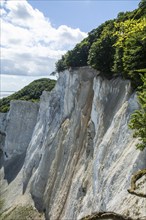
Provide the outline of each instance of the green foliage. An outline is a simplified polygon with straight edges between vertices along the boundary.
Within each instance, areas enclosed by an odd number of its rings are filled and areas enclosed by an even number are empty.
[[[144,33],[143,31],[145,30],[146,25],[146,21],[145,17],[141,17],[143,18],[137,20],[131,19],[129,19],[123,22],[115,22],[116,33],[115,31],[114,35],[117,35],[117,37],[118,37],[115,45],[120,47],[124,47],[126,43],[126,40],[130,38],[134,39],[142,43],[141,41],[145,38],[146,38],[143,34],[143,36],[141,36],[141,32]],[[140,33],[140,38],[139,36]]]
[[[57,71],[60,72],[60,69],[66,69],[70,67],[83,66],[87,65],[87,64],[100,71],[100,75],[110,78],[115,74],[127,79],[131,80],[133,88],[138,88],[139,90],[138,95],[140,107],[140,110],[135,111],[131,118],[129,127],[134,130],[134,136],[140,138],[140,142],[137,146],[138,149],[143,150],[146,146],[146,0],[141,0],[138,8],[131,12],[122,12],[118,14],[117,19],[107,21],[89,33],[87,38],[85,39],[72,50],[67,52],[62,59],[57,62],[56,67]],[[63,64],[63,68],[58,68],[59,64]]]
[[[73,50],[69,51],[63,56],[62,57],[56,64],[56,70],[57,72],[61,72],[70,67],[75,67],[86,66],[87,64],[88,55],[89,51],[89,47],[90,47],[89,43],[86,39],[84,40],[79,44],[77,44]]]
[[[59,60],[58,61],[57,63],[56,61],[56,68],[57,72],[62,72],[66,69],[67,69],[66,63],[65,60],[65,56],[61,56],[63,57]]]
[[[115,50],[113,46],[115,42],[116,39],[114,35],[113,34],[114,23],[113,21],[109,21],[107,25],[104,28],[100,36],[92,45],[89,52],[88,60],[88,64],[94,68],[100,71],[101,75],[103,75],[109,78],[113,77],[112,76],[112,69],[114,58],[114,56]]]
[[[19,91],[5,98],[1,99],[0,100],[0,112],[7,112],[9,109],[10,105],[10,101],[13,100],[23,100],[35,102],[38,102],[41,95],[44,90],[49,91],[50,91],[54,88],[56,81],[54,80],[52,80],[45,78],[37,80],[36,80],[31,83],[30,84]]]
[[[146,15],[146,0],[141,0],[141,2],[139,4],[139,10],[141,14],[142,15]]]
[[[100,38],[102,32],[104,28],[108,25],[109,21],[106,21],[106,22],[102,24],[97,28],[93,30],[89,33],[87,38],[86,38],[80,43],[76,45],[74,49],[67,52],[61,59],[56,62],[56,70],[57,72],[61,72],[70,67],[76,67],[87,66],[88,64],[88,58],[91,45],[99,38]]]
[[[140,18],[136,20],[132,19],[129,19],[123,22],[115,22],[115,24],[116,32],[113,34],[117,36],[117,40],[114,46],[116,51],[114,59],[113,71],[117,73],[117,72],[121,72],[124,77],[132,80],[134,87],[141,85],[141,80],[139,72],[143,74],[143,69],[145,69],[146,67],[146,59],[145,61],[146,53],[146,20],[145,16]]]
[[[87,65],[87,61],[89,50],[89,46],[88,41],[84,40],[79,44],[77,44],[73,50],[68,52],[66,57],[66,61],[67,67],[76,67],[85,66]]]
[[[77,67],[89,65],[98,70],[102,76],[109,78],[116,74],[131,80],[134,88],[142,84],[140,73],[144,75],[144,69],[146,69],[146,11],[146,0],[142,0],[139,4],[138,8],[131,12],[120,12],[117,17],[117,19],[107,21],[99,26],[99,27],[93,30],[89,33],[87,38],[82,41],[81,43],[77,44],[73,50],[67,52],[56,64],[56,71],[60,72],[70,67]]]
[[[140,87],[139,88],[138,97],[140,106],[140,110],[136,110],[131,116],[131,121],[130,119],[129,127],[134,130],[134,137],[138,137],[140,141],[141,142],[136,145],[137,149],[143,150],[146,146],[146,73],[142,76],[143,85]]]

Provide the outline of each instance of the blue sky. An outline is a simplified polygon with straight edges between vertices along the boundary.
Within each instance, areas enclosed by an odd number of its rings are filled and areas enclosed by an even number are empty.
[[[111,19],[116,18],[117,14],[122,11],[124,12],[133,10],[133,9],[137,8],[139,1],[133,0],[125,0],[121,1],[117,0],[97,1],[90,0],[86,1],[61,1],[23,0],[0,0],[1,26],[1,86],[1,91],[16,91],[22,88],[29,83],[36,79],[44,77],[48,77],[51,72],[55,70],[55,63],[66,51],[71,49],[84,38],[87,37],[87,33],[105,21]]]
[[[32,6],[37,8],[43,12],[45,16],[49,17],[50,20],[52,24],[56,27],[57,27],[63,24],[70,26],[73,28],[80,28],[83,32],[88,32],[95,28],[99,25],[105,21],[109,19],[116,18],[117,14],[122,11],[124,12],[129,11],[131,11],[137,8],[139,1],[135,0],[113,0],[115,1],[109,0],[87,0],[61,1],[62,0],[55,1],[45,0],[47,1],[33,0],[29,0],[29,2]]]

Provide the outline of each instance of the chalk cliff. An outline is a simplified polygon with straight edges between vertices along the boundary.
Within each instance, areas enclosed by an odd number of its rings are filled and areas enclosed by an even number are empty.
[[[44,91],[41,97],[40,105],[28,102],[12,102],[9,114],[0,114],[1,148],[3,152],[3,156],[1,156],[1,196],[4,200],[3,210],[20,205],[29,204],[34,205],[39,211],[45,214],[44,218],[52,220],[67,219],[80,219],[93,213],[104,212],[113,212],[123,216],[129,216],[133,219],[142,219],[146,216],[145,209],[146,198],[130,194],[126,191],[130,188],[131,175],[135,172],[146,167],[146,151],[141,152],[135,149],[135,145],[138,140],[132,138],[132,132],[128,127],[128,122],[131,114],[138,106],[135,94],[131,94],[131,87],[129,81],[116,78],[109,80],[101,78],[96,71],[88,67],[82,67],[61,73],[55,88],[49,93]],[[139,190],[144,190],[145,176],[139,182]]]

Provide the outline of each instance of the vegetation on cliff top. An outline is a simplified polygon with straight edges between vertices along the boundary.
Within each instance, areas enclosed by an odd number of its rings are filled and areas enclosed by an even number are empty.
[[[132,80],[134,88],[141,84],[141,79],[139,73],[143,74],[146,70],[146,6],[146,0],[142,0],[139,4],[139,8],[131,12],[119,13],[116,19],[110,20],[102,24],[97,28],[91,31],[85,39],[80,43],[76,45],[74,49],[67,52],[56,64],[56,71],[60,72],[70,67],[76,67],[85,66],[89,65],[98,70],[99,70],[101,75],[110,78],[115,74]]]
[[[49,91],[51,91],[54,87],[56,82],[57,81],[46,78],[42,78],[34,81],[27,86],[22,89],[19,91],[5,98],[1,99],[0,100],[0,112],[7,112],[9,109],[10,105],[10,101],[15,100],[23,100],[35,102],[38,102],[42,93],[44,90]]]
[[[120,76],[126,79],[130,79],[132,83],[133,88],[138,90],[138,97],[140,106],[140,110],[135,111],[131,118],[130,124],[130,128],[134,130],[134,136],[139,138],[140,142],[137,146],[138,149],[143,150],[146,146],[146,0],[141,0],[138,9],[131,12],[119,13],[116,19],[110,20],[102,24],[97,28],[91,31],[85,39],[80,43],[76,45],[74,49],[67,52],[56,64],[56,71],[61,72],[66,69],[70,67],[76,67],[85,66],[89,65],[96,69],[100,71],[100,75],[109,79],[113,77],[113,75]]]

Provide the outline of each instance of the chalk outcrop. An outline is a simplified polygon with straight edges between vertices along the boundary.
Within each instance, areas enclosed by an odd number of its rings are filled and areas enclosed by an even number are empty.
[[[130,82],[117,78],[109,80],[101,78],[96,71],[88,67],[74,69],[61,73],[55,88],[49,93],[44,91],[40,101],[39,112],[37,104],[22,102],[14,102],[11,107],[6,119],[0,119],[0,123],[4,122],[5,143],[3,148],[6,155],[2,165],[1,176],[5,170],[5,181],[2,181],[2,197],[5,198],[5,208],[10,208],[10,203],[6,201],[13,197],[14,203],[18,203],[19,197],[28,199],[30,203],[34,203],[35,207],[41,212],[45,212],[45,218],[50,220],[71,219],[79,219],[97,212],[112,212],[135,219],[146,217],[145,208],[146,199],[128,193],[132,174],[137,171],[146,167],[146,151],[141,152],[136,150],[135,146],[138,140],[133,138],[132,133],[128,126],[130,115],[138,106],[135,94],[131,94],[131,89]],[[11,163],[13,160],[13,165],[18,164],[17,175],[8,181],[7,174],[10,170],[6,171],[5,167],[5,163]],[[19,185],[16,193],[10,193],[9,188],[13,189],[13,185]],[[142,191],[144,188],[145,180],[143,176],[141,183]],[[19,159],[16,164],[15,159],[18,154],[21,159],[21,167]],[[10,184],[6,184],[6,179]]]

